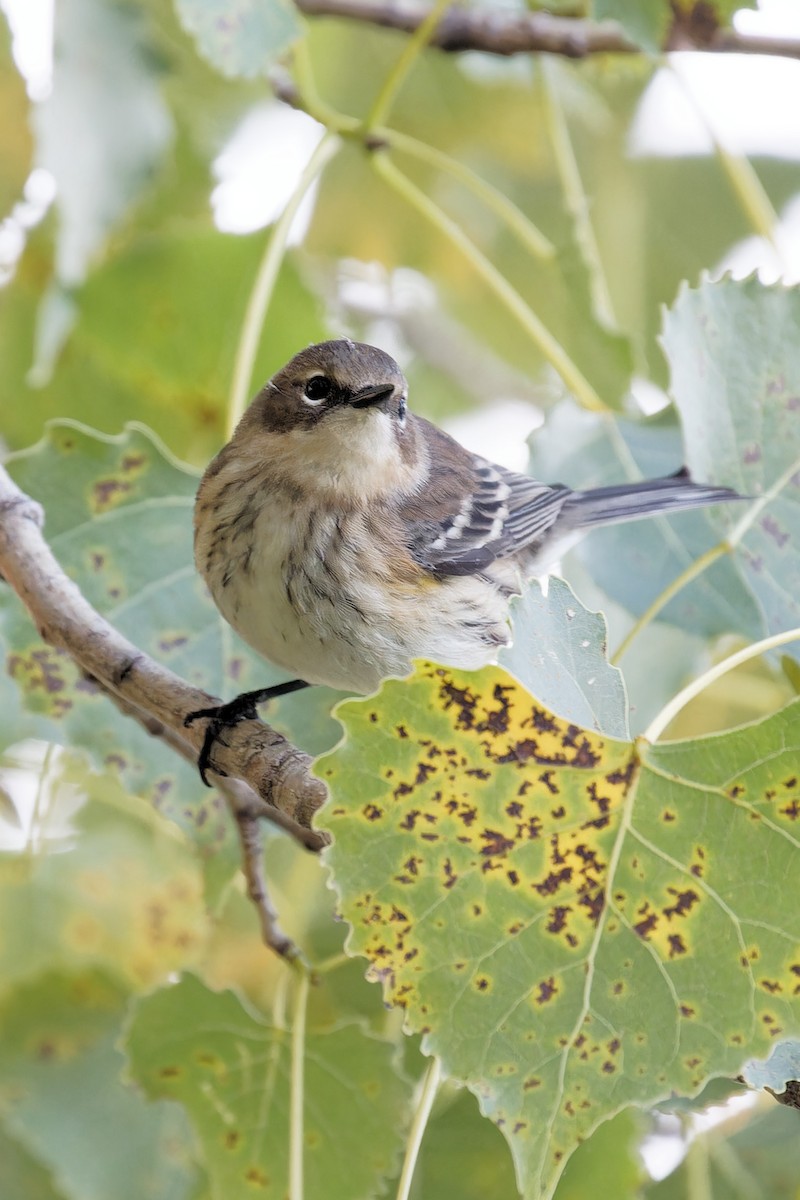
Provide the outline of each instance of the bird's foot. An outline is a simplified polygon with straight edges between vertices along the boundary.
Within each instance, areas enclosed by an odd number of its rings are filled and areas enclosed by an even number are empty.
[[[201,779],[206,786],[212,786],[207,777],[207,771],[212,770],[221,775],[226,773],[211,765],[211,753],[215,743],[219,740],[226,744],[221,737],[223,731],[245,720],[257,719],[257,708],[258,704],[309,686],[305,681],[295,680],[254,691],[243,693],[226,703],[216,706],[190,712],[183,721],[185,728],[202,718],[208,721],[205,732],[204,739],[198,758],[198,767]]]

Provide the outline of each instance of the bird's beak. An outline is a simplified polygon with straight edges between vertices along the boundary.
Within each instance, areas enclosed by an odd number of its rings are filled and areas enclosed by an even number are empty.
[[[357,408],[364,408],[376,405],[393,394],[395,389],[393,384],[388,384],[384,383],[365,387],[354,393],[350,401],[351,406]]]

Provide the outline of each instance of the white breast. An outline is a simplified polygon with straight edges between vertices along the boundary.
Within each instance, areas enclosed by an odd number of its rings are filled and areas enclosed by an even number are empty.
[[[218,608],[234,628],[256,651],[297,678],[363,694],[375,690],[383,678],[408,673],[413,658],[423,658],[467,669],[478,668],[493,659],[499,646],[508,642],[507,600],[496,585],[478,577],[461,577],[415,584],[391,585],[383,576],[362,516],[354,513],[337,521],[330,513],[317,511],[301,519],[282,501],[264,505],[247,536],[247,549],[240,538],[206,575]]]

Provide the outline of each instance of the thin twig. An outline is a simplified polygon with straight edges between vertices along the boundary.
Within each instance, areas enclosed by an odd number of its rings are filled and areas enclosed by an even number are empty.
[[[533,12],[518,13],[488,7],[481,9],[451,8],[445,12],[428,43],[448,52],[479,50],[503,56],[535,51],[550,52],[577,59],[599,52],[635,52],[638,48],[626,39],[615,23],[595,23]],[[297,6],[305,15],[343,17],[413,34],[428,16],[430,10],[374,0],[296,0]]]
[[[296,944],[279,926],[277,913],[270,900],[264,871],[262,829],[257,816],[248,814],[242,809],[236,807],[235,799],[231,806],[239,834],[242,853],[242,868],[246,880],[248,897],[253,903],[259,916],[264,944],[289,961],[298,960],[302,955]]]
[[[148,731],[160,733],[175,747],[188,747],[196,760],[205,734],[203,721],[184,729],[184,719],[190,712],[215,704],[216,699],[172,673],[126,639],[96,612],[58,564],[42,534],[42,509],[16,486],[0,466],[0,573],[25,605],[43,639],[69,655],[101,688],[125,702]],[[214,765],[219,775],[246,782],[264,804],[279,810],[295,824],[310,831],[313,815],[326,797],[325,786],[309,772],[311,758],[262,721],[250,719],[230,729],[214,748]]]
[[[727,657],[693,680],[668,702],[652,721],[642,736],[645,741],[655,743],[675,718],[686,706],[689,702],[699,695],[718,679],[742,664],[771,650],[800,639],[800,628],[794,628],[762,639]]]
[[[338,140],[333,133],[327,133],[317,144],[281,214],[272,228],[247,304],[236,354],[228,406],[227,432],[230,436],[241,418],[249,398],[253,370],[266,315],[285,254],[292,227],[301,205],[328,162],[337,150]]]
[[[448,53],[475,50],[502,56],[524,53],[549,53],[579,60],[596,54],[629,54],[639,52],[639,47],[626,38],[621,28],[613,22],[599,22],[541,12],[519,12],[487,6],[483,8],[450,8],[443,16],[428,43]],[[752,35],[733,30],[707,28],[676,21],[662,49],[764,55],[800,59],[800,39]],[[308,16],[345,18],[413,34],[429,14],[429,8],[400,5],[389,0],[296,0],[297,7]]]

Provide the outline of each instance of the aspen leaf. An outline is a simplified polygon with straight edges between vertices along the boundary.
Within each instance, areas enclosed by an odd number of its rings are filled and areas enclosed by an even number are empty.
[[[613,739],[555,717],[500,667],[469,674],[421,663],[411,681],[388,681],[377,696],[339,705],[347,736],[316,768],[333,793],[318,822],[335,837],[326,855],[343,915],[351,927],[349,949],[367,957],[389,1003],[403,1008],[407,1029],[424,1033],[423,1048],[440,1056],[446,1073],[465,1082],[508,1140],[525,1197],[550,1197],[571,1152],[594,1128],[629,1104],[648,1105],[673,1093],[695,1095],[711,1075],[737,1075],[744,1061],[800,1029],[800,912],[781,900],[794,877],[800,819],[800,702],[753,726],[709,738],[654,746]]]

